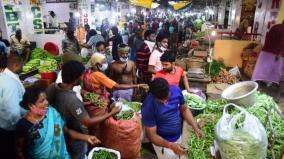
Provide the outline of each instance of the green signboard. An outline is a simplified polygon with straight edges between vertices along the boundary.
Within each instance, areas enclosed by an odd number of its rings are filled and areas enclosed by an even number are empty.
[[[18,12],[14,11],[14,7],[11,5],[5,5],[4,7],[5,11],[5,15],[7,24],[7,27],[11,28],[11,32],[15,32],[17,28],[18,28],[20,24],[19,21]]]
[[[33,26],[34,32],[35,34],[39,34],[43,33],[44,26],[43,23],[42,14],[41,7],[36,5],[32,5],[31,7],[31,11],[33,16]]]

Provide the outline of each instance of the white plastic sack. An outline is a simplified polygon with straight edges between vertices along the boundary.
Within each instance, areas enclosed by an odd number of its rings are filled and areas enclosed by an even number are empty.
[[[221,155],[222,159],[266,159],[268,141],[266,132],[263,126],[257,117],[253,116],[244,109],[234,104],[229,104],[224,107],[223,115],[216,125],[215,130],[216,139]],[[233,106],[235,108],[241,112],[237,114],[229,114],[227,110],[229,106]]]
[[[121,159],[121,157],[120,152],[115,150],[102,147],[96,147],[92,149],[89,153],[87,158],[90,159],[94,158],[93,157],[93,153],[96,151],[103,150],[114,153],[115,155],[116,153],[117,159]]]
[[[81,56],[84,58],[88,56],[89,52],[87,48],[82,48],[81,51]]]

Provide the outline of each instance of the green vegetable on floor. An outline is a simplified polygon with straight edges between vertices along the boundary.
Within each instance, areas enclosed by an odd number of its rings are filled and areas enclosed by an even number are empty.
[[[99,151],[94,151],[93,154],[92,159],[116,159],[118,158],[116,154],[115,153],[104,150],[97,150]]]
[[[88,93],[85,95],[85,99],[91,102],[97,106],[101,108],[105,106],[105,102],[101,99],[100,100],[100,96],[98,94],[94,93]]]

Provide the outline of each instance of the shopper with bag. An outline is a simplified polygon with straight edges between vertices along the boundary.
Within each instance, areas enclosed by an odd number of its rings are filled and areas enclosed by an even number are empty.
[[[166,80],[162,78],[156,78],[151,82],[150,87],[150,93],[147,97],[142,106],[142,111],[141,109],[142,117],[142,121],[146,129],[146,134],[149,139],[153,144],[156,153],[159,159],[176,159],[180,156],[186,155],[186,149],[180,145],[182,141],[182,120],[186,120],[187,124],[191,125],[195,133],[198,137],[202,137],[202,131],[198,127],[190,111],[185,104],[185,100],[180,89],[175,86],[170,86]]]

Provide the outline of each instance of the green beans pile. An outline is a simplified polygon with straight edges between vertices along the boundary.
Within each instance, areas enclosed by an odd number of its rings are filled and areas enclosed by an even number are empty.
[[[214,141],[214,128],[219,119],[221,118],[223,109],[227,101],[221,100],[208,100],[203,114],[201,114],[195,117],[197,121],[201,120],[205,121],[202,127],[202,130],[204,134],[203,138],[198,139],[194,133],[193,130],[189,130],[192,134],[188,142],[189,146],[189,150],[188,153],[189,159],[207,159],[211,158],[210,155],[210,146],[212,146]],[[248,112],[255,116],[264,124],[266,116],[267,110],[276,105],[276,104],[272,97],[262,93],[258,92],[256,96],[256,101],[255,105],[250,107],[246,107]],[[271,117],[273,127],[279,136],[284,136],[284,122],[278,114],[273,113]],[[276,158],[280,156],[282,146],[284,145],[284,140],[277,138],[274,145],[273,149],[268,148],[267,159],[272,158],[272,150],[275,152]],[[268,135],[270,134],[270,129],[267,127],[265,127]],[[211,117],[213,114],[214,118]]]
[[[85,95],[85,99],[91,102],[97,106],[101,108],[103,108],[105,106],[105,102],[101,99],[100,100],[100,96],[98,94],[94,93],[88,93]]]
[[[116,159],[118,158],[116,154],[115,153],[104,150],[97,150],[99,151],[94,151],[92,158],[93,159]]]
[[[128,120],[132,119],[133,115],[134,115],[134,111],[132,110],[126,110],[128,111],[124,111],[120,114],[117,114],[116,117],[117,120]]]
[[[192,108],[203,108],[207,105],[206,104],[204,101],[197,97],[193,95],[189,94],[187,94],[186,96],[185,94],[185,99],[188,106]]]

